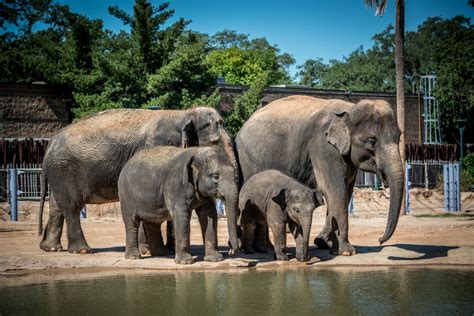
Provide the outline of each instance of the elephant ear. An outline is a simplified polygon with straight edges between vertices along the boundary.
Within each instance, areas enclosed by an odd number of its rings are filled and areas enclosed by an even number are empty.
[[[337,148],[342,155],[347,155],[350,150],[351,142],[350,144],[351,138],[349,128],[346,123],[347,117],[347,112],[342,112],[340,113],[336,113],[334,118],[332,121],[326,134],[328,142]]]
[[[187,183],[191,183],[196,191],[197,191],[198,179],[199,174],[198,169],[195,165],[194,162],[195,157],[191,156],[186,163],[183,169],[183,184],[186,185]]]
[[[280,205],[281,209],[284,210],[287,208],[289,192],[289,190],[285,188],[284,188],[280,190],[279,194],[273,197],[272,198],[273,201],[279,205]]]
[[[199,142],[197,132],[194,124],[192,120],[188,120],[184,125],[181,130],[182,134],[182,148],[192,147],[195,146],[199,146]]]
[[[325,204],[323,194],[319,191],[313,191],[315,201],[317,204],[317,206],[320,206]]]

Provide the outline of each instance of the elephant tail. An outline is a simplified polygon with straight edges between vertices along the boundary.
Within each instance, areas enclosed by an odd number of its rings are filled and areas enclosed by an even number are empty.
[[[44,203],[46,198],[47,186],[47,180],[46,175],[42,171],[40,178],[40,184],[41,188],[40,197],[41,198],[38,219],[39,223],[38,224],[38,235],[42,235],[43,231],[43,217]]]

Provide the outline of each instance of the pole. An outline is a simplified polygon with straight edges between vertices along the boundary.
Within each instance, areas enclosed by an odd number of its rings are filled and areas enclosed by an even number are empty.
[[[18,221],[18,191],[17,184],[18,170],[14,168],[10,168],[9,171],[10,176],[9,187],[10,201],[11,217],[11,221]]]

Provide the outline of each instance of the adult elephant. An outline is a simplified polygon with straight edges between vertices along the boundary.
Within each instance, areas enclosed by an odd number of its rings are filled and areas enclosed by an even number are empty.
[[[327,214],[325,226],[314,242],[320,247],[330,247],[333,254],[350,255],[357,253],[348,240],[348,214],[347,209],[353,190],[358,169],[378,174],[388,181],[390,188],[390,201],[388,221],[385,232],[379,239],[380,244],[387,241],[392,235],[397,225],[402,198],[404,178],[402,165],[398,148],[400,134],[393,111],[387,102],[379,100],[363,100],[355,104],[339,100],[326,100],[305,96],[291,96],[272,102],[255,112],[242,128],[237,136],[236,145],[244,181],[258,172],[269,169],[276,169],[289,175],[313,188],[321,191],[326,198]]]
[[[98,204],[118,201],[118,178],[123,167],[134,154],[143,149],[163,145],[180,147],[184,144],[190,146],[216,145],[222,147],[234,167],[234,175],[235,185],[226,192],[225,198],[230,244],[233,252],[238,251],[237,229],[238,185],[239,179],[237,163],[231,140],[224,127],[223,119],[216,110],[208,107],[201,107],[187,110],[159,110],[161,111],[122,109],[108,110],[86,117],[67,127],[52,138],[43,161],[42,186],[42,198],[40,206],[39,233],[42,233],[42,220],[46,183],[49,183],[51,190],[49,219],[39,247],[46,251],[57,251],[62,249],[60,241],[64,219],[67,225],[68,251],[75,253],[89,253],[91,250],[84,237],[80,222],[79,212],[85,204]]]

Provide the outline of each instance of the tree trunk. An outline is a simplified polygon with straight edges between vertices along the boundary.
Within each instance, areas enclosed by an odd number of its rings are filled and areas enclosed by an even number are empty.
[[[398,125],[401,131],[399,147],[403,170],[405,170],[405,100],[404,77],[404,6],[404,0],[396,0],[396,12],[395,35],[395,56],[396,78],[396,82],[397,96],[396,100],[397,106],[397,117]],[[402,203],[402,213],[405,214],[404,203]]]

